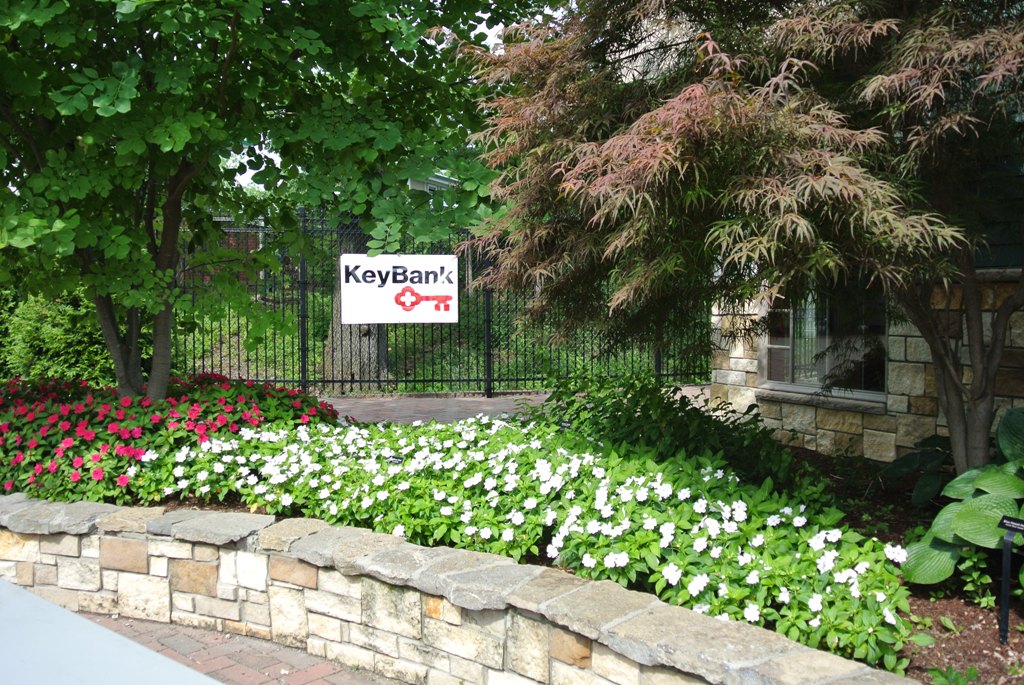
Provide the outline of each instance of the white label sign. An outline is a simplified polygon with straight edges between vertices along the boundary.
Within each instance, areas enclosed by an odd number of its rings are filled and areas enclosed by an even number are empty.
[[[396,323],[458,323],[458,261],[455,255],[381,255],[370,257],[364,254],[344,254],[340,258],[341,323],[346,324]]]

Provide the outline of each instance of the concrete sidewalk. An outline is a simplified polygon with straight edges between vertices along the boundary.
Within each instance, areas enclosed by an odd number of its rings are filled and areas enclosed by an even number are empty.
[[[482,414],[493,416],[515,412],[525,406],[542,404],[548,393],[533,393],[520,395],[504,395],[488,398],[481,396],[453,397],[421,397],[417,396],[371,397],[348,396],[327,399],[342,415],[364,422],[390,421],[408,423],[418,420],[427,421],[434,419],[443,422],[452,421]]]

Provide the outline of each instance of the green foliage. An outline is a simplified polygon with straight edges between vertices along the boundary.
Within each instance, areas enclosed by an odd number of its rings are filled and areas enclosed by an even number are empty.
[[[954,499],[937,514],[924,538],[908,546],[908,558],[904,571],[908,582],[929,584],[941,582],[952,576],[962,554],[969,554],[968,559],[977,559],[969,545],[992,549],[999,547],[1005,532],[997,527],[1002,516],[1021,517],[1024,494],[1024,451],[1018,438],[1024,408],[1014,408],[1006,412],[997,429],[997,443],[1003,451],[1001,455],[1006,463],[994,463],[967,471],[948,483],[942,491],[943,496]],[[967,580],[977,592],[983,584],[976,575]],[[969,574],[984,573],[975,570],[973,562],[968,564]]]
[[[577,377],[555,383],[554,390],[538,412],[548,420],[558,422],[575,432],[583,433],[610,445],[626,444],[650,452],[656,461],[670,461],[678,454],[699,453],[706,450],[721,457],[748,482],[760,482],[769,478],[782,488],[807,488],[812,472],[809,464],[797,461],[789,450],[774,440],[772,433],[761,424],[753,408],[739,413],[722,404],[712,407],[693,402],[682,394],[649,378],[591,378]]]
[[[372,249],[393,249],[403,232],[430,238],[473,223],[488,202],[490,174],[465,141],[480,121],[474,103],[482,93],[465,62],[454,58],[459,41],[480,42],[477,26],[512,21],[536,8],[529,2],[342,2],[323,0],[270,4],[248,0],[173,2],[83,0],[69,3],[5,3],[0,10],[0,264],[0,283],[16,283],[27,293],[51,295],[81,286],[103,299],[102,312],[132,338],[148,314],[154,316],[154,387],[163,387],[169,372],[170,340],[169,307],[192,308],[178,287],[183,268],[205,271],[200,300],[246,306],[237,278],[273,266],[278,249],[296,253],[307,248],[290,207],[333,203],[333,211],[357,217],[374,238]],[[275,228],[271,241],[251,253],[216,247],[220,231],[212,212],[226,211],[243,221],[261,217]],[[409,179],[423,179],[441,168],[467,183],[432,195],[408,190]],[[129,354],[119,385],[138,394],[142,378],[141,360]],[[236,184],[236,175],[245,173],[260,190],[252,193]]]
[[[975,667],[970,667],[963,672],[958,671],[953,666],[949,666],[944,669],[931,668],[928,672],[932,679],[932,685],[968,685],[978,680],[979,674]]]
[[[75,378],[96,385],[116,384],[112,361],[97,325],[95,309],[80,290],[51,299],[30,295],[15,306],[6,322],[7,332],[0,343],[0,359],[8,375],[30,378]]]
[[[916,507],[925,507],[941,492],[943,487],[952,477],[953,457],[948,437],[935,435],[926,438],[914,444],[914,450],[895,460],[884,469],[880,475],[884,480],[898,482],[905,478],[912,476],[916,478],[915,484],[911,497],[911,504]]]

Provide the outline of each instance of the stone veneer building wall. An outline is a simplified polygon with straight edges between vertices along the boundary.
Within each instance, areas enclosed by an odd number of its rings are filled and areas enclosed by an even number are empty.
[[[886,392],[871,400],[843,398],[840,393],[792,392],[766,388],[764,341],[735,341],[713,355],[711,399],[727,401],[740,412],[756,404],[766,426],[775,430],[777,438],[787,444],[817,450],[827,454],[850,453],[888,462],[907,452],[918,440],[937,434],[946,434],[945,422],[938,405],[934,371],[928,346],[915,327],[906,322],[889,324],[887,334]],[[997,405],[1000,411],[1012,406],[1024,406],[1024,312],[1017,312],[1011,319],[1003,362],[996,381]],[[999,285],[986,289],[986,307],[991,310]],[[716,315],[713,323],[718,330],[729,322]]]
[[[419,547],[392,536],[305,519],[274,520],[273,516],[148,508],[122,508],[107,504],[38,502],[20,495],[0,496],[0,579],[15,583],[66,608],[188,625],[252,636],[304,648],[313,654],[415,685],[693,685],[715,683],[748,685],[897,685],[912,681],[794,643],[781,635],[744,623],[718,621],[607,581],[587,581],[551,568],[517,564],[504,557],[461,550]]]

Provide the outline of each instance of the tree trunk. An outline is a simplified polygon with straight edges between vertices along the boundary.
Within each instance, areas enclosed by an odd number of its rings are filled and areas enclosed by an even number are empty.
[[[143,378],[140,349],[138,343],[141,324],[137,310],[131,309],[126,319],[124,332],[120,327],[115,306],[110,296],[97,295],[93,299],[103,337],[114,364],[118,392],[123,395],[136,396],[142,394]]]
[[[173,307],[172,303],[166,303],[164,309],[154,317],[153,328],[153,353],[147,393],[152,399],[165,399],[170,378],[173,322]]]

